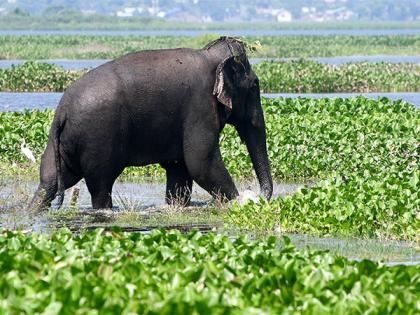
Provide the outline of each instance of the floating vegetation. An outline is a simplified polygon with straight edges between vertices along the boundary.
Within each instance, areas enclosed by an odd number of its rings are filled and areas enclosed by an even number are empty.
[[[187,47],[192,48],[202,48],[209,42],[219,36],[217,30],[209,32],[211,34],[194,37],[184,36],[94,36],[46,35],[0,36],[0,59],[23,59],[27,60],[42,59],[112,59],[128,53],[142,50]],[[299,36],[247,36],[242,38],[248,42],[260,41],[263,49],[251,56],[256,57],[324,57],[356,55],[415,55],[420,49],[420,35],[352,36],[345,35],[325,36]]]
[[[420,230],[419,155],[420,111],[413,106],[401,101],[392,101],[388,99],[373,100],[361,97],[350,99],[289,99],[263,100],[267,132],[267,144],[273,177],[277,180],[293,180],[306,181],[316,179],[322,181],[309,189],[305,188],[290,196],[271,201],[242,206],[234,205],[227,216],[227,221],[232,227],[247,230],[302,232],[320,235],[336,235],[417,240]],[[23,138],[38,158],[45,147],[53,110],[33,111],[0,113],[0,163],[3,173],[11,175],[22,170],[28,164],[20,152],[20,144]],[[251,161],[245,147],[241,143],[233,127],[227,126],[221,136],[221,149],[228,171],[236,177],[247,178],[254,176]],[[123,176],[140,177],[162,177],[164,173],[160,167],[153,165],[140,168],[127,168]],[[37,173],[32,165],[29,169],[32,177]]]
[[[260,80],[260,85],[262,92],[269,93],[328,93],[332,92],[336,93],[345,92],[351,93],[374,92],[420,92],[420,65],[416,64],[402,63],[398,64],[382,62],[378,63],[361,62],[338,65],[329,65],[314,61],[300,59],[301,60],[278,62],[265,62],[252,66]]]
[[[9,314],[22,313],[74,314],[78,313],[99,314],[267,314],[293,313],[308,314],[346,314],[361,313],[384,314],[415,314],[418,309],[418,289],[420,285],[420,266],[385,266],[368,260],[354,261],[322,251],[298,250],[291,244],[289,238],[284,238],[282,244],[274,237],[259,241],[250,241],[243,237],[232,240],[226,236],[193,232],[185,234],[175,231],[155,230],[145,236],[139,233],[123,233],[118,230],[106,231],[100,229],[75,235],[64,229],[49,236],[31,233],[3,231],[0,235],[0,312]]]

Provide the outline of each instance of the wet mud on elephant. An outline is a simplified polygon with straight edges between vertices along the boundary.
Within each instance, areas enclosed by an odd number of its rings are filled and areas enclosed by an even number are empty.
[[[84,177],[91,196],[93,208],[112,208],[111,192],[114,182],[125,167],[159,163],[166,171],[167,178],[166,199],[168,203],[176,201],[185,204],[189,202],[193,181],[214,196],[222,196],[228,200],[235,198],[239,194],[222,160],[219,145],[219,135],[226,123],[233,125],[247,148],[260,184],[261,192],[268,200],[271,196],[273,188],[266,145],[266,135],[263,111],[261,105],[258,79],[251,67],[242,43],[230,37],[221,37],[201,49],[174,49],[136,52],[121,57],[92,70],[71,85],[64,94],[57,108],[50,132],[47,146],[41,161],[39,186],[29,207],[33,209],[46,209],[56,196],[63,196],[64,190],[71,187]]]

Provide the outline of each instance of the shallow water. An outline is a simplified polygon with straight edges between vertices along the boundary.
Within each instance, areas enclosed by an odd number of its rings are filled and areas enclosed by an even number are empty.
[[[50,212],[53,216],[47,216],[43,213],[34,215],[26,211],[24,205],[28,204],[38,184],[34,182],[18,182],[14,180],[3,180],[0,184],[0,227],[11,228],[21,228],[44,232],[65,225],[72,229],[76,229],[100,226],[109,221],[113,222],[119,219],[119,215],[129,212],[134,213],[139,217],[147,217],[158,214],[166,214],[173,209],[166,205],[164,198],[165,194],[165,183],[157,182],[116,182],[112,194],[114,209],[106,211],[94,211],[91,207],[90,195],[83,181],[78,184],[80,192],[77,204],[77,212],[75,216],[73,211],[58,211],[54,201]],[[208,193],[195,184],[192,191],[191,206],[186,208],[188,213],[189,209],[194,210],[203,208],[214,209],[214,201]],[[299,183],[274,183],[273,197],[292,193],[304,185]],[[253,182],[241,182],[236,184],[240,192],[249,189],[258,191],[258,184]],[[69,209],[72,189],[66,191],[62,209]],[[168,224],[169,226],[178,224],[186,219],[173,217]],[[135,223],[142,223],[136,218]],[[138,226],[142,231],[145,226]],[[137,227],[128,226],[133,230]],[[67,214],[72,214],[69,218]],[[159,225],[160,221],[155,223]]]
[[[294,245],[299,248],[307,248],[305,247],[315,248],[321,250],[328,250],[342,256],[356,260],[368,259],[382,261],[388,265],[398,265],[402,264],[407,265],[416,265],[420,264],[420,251],[414,243],[399,241],[385,241],[369,239],[345,239],[317,237],[299,234],[288,234],[289,237]]]
[[[152,207],[156,208],[165,206],[165,199],[164,201],[166,183],[162,182],[129,182],[117,181],[114,185],[112,194],[114,203],[117,207],[124,209],[128,207],[137,210],[147,209]],[[17,192],[22,195],[29,195],[35,191],[38,184],[37,182],[16,182],[12,180],[3,180],[0,190],[0,200],[5,200]],[[303,186],[303,183],[274,183],[273,192],[273,197],[291,194]],[[211,196],[197,184],[193,185],[192,200],[194,204],[207,204],[212,200]],[[81,209],[89,209],[91,204],[90,195],[83,179],[77,186],[80,190],[78,204]],[[236,184],[240,192],[247,189],[258,191],[258,184],[253,182],[240,182]],[[70,205],[71,189],[67,189],[63,204],[64,209]]]
[[[44,35],[75,35],[98,36],[185,36],[193,37],[208,34],[216,34],[230,36],[285,36],[310,35],[317,36],[340,35],[365,36],[398,35],[416,35],[420,34],[420,29],[411,29],[330,29],[318,30],[314,29],[298,30],[263,30],[212,30],[0,30],[0,36]]]
[[[48,233],[62,227],[66,227],[75,232],[92,229],[98,227],[109,228],[113,226],[119,226],[125,231],[148,233],[154,228],[177,229],[186,232],[196,229],[204,233],[211,231],[226,232],[233,238],[238,234],[234,231],[229,231],[223,228],[222,214],[224,210],[217,210],[212,198],[198,186],[194,184],[192,198],[192,206],[180,209],[167,206],[164,201],[165,184],[160,182],[117,182],[114,187],[113,198],[115,206],[113,210],[93,210],[90,206],[90,198],[85,185],[81,182],[78,209],[69,209],[70,190],[67,190],[62,211],[54,210],[37,214],[25,211],[23,205],[27,204],[36,187],[36,182],[17,182],[13,180],[7,181],[3,180],[0,184],[0,227]],[[405,242],[353,239],[324,238],[298,234],[286,234],[299,249],[308,247],[321,250],[329,250],[340,255],[356,260],[367,259],[382,261],[386,264],[393,265],[403,264],[410,265],[420,264],[420,252],[417,244]],[[273,196],[291,194],[304,185],[298,183],[275,183]],[[257,190],[258,185],[254,182],[242,182],[237,185],[240,191],[247,189]]]
[[[21,111],[25,109],[37,109],[42,110],[48,108],[55,109],[57,106],[63,94],[64,93],[41,93],[35,92],[27,93],[17,92],[19,93],[0,92],[0,111]],[[376,99],[380,97],[387,97],[396,100],[401,99],[414,105],[420,108],[420,93],[409,93],[403,92],[401,93],[295,93],[297,94],[289,93],[263,93],[262,96],[268,98],[276,98],[280,97],[291,98],[301,97],[322,98],[339,98],[337,97],[345,98],[349,98],[361,95],[371,98]]]
[[[306,59],[317,61],[322,63],[338,65],[350,62],[361,62],[365,61],[373,63],[383,62],[396,63],[420,63],[420,55],[409,56],[397,55],[374,55],[372,56],[348,56],[326,57],[319,57],[303,58]],[[80,59],[78,60],[38,60],[39,62],[53,64],[60,66],[67,70],[72,70],[89,69],[97,67],[109,61],[105,59],[98,59],[86,60]],[[265,61],[284,61],[295,60],[299,58],[250,58],[250,64],[256,64]],[[13,65],[23,64],[26,60],[0,60],[0,68],[9,68]]]

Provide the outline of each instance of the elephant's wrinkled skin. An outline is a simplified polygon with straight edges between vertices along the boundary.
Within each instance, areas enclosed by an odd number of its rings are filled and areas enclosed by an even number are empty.
[[[111,194],[113,183],[125,167],[160,163],[166,171],[167,177],[166,199],[168,203],[177,201],[185,204],[189,202],[192,182],[196,182],[213,196],[220,195],[228,199],[236,198],[238,192],[222,160],[219,145],[219,134],[227,122],[233,125],[246,145],[258,178],[263,195],[268,199],[272,196],[272,181],[267,154],[265,124],[261,105],[258,79],[249,64],[243,44],[231,38],[222,37],[201,49],[174,49],[138,52],[129,54],[94,69],[72,84],[64,94],[57,108],[50,132],[47,147],[42,157],[40,172],[40,185],[29,207],[36,209],[47,208],[55,196],[63,196],[64,190],[76,184],[80,179],[85,178],[88,189],[91,195],[93,208],[112,208]]]

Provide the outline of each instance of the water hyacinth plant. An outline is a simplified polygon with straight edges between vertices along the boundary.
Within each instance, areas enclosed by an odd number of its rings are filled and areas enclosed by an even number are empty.
[[[267,93],[274,93],[278,92],[289,93],[367,92],[415,92],[420,90],[420,65],[414,64],[372,63],[362,62],[345,64],[340,66],[328,65],[317,62],[302,59],[282,62],[265,62],[252,66],[259,78],[261,91]],[[27,62],[21,65],[13,66],[8,69],[0,69],[0,91],[13,92],[62,92],[73,82],[87,72],[87,70],[69,71],[55,65],[35,62]],[[249,46],[250,50],[258,46]]]
[[[296,250],[286,237],[281,244],[274,236],[262,241],[250,241],[243,237],[231,240],[226,236],[193,232],[184,235],[176,231],[167,232],[156,230],[146,235],[135,233],[122,233],[117,230],[106,232],[99,230],[74,235],[65,230],[54,233],[50,236],[6,231],[0,233],[0,312],[11,314],[19,313],[36,314],[44,312],[49,314],[250,314],[416,314],[419,309],[418,294],[420,283],[420,266],[385,266],[368,260],[354,261],[322,251]]]
[[[28,60],[39,59],[112,59],[127,53],[143,50],[184,47],[193,48],[201,48],[206,44],[219,36],[217,30],[198,37],[181,36],[106,36],[46,35],[0,36],[0,59],[24,59]],[[352,36],[344,35],[321,36],[247,36],[243,38],[246,42],[252,42],[260,41],[263,49],[256,52],[252,57],[324,57],[356,55],[415,55],[420,49],[419,35]]]
[[[30,61],[20,65],[12,65],[11,68],[4,69],[0,69],[0,91],[7,92],[59,92],[63,91],[73,82],[86,72],[86,70],[72,71],[63,69],[63,68],[50,64]]]
[[[420,193],[419,186],[420,168],[419,140],[420,128],[420,110],[402,102],[392,102],[386,99],[375,101],[359,97],[351,100],[316,100],[306,99],[273,101],[266,109],[267,121],[269,154],[272,165],[272,171],[277,178],[291,179],[295,176],[305,179],[316,178],[328,178],[309,188],[305,188],[291,196],[277,199],[271,202],[264,202],[242,206],[236,205],[232,207],[227,219],[231,226],[246,230],[280,230],[284,232],[300,232],[322,235],[332,235],[405,239],[419,242],[420,222]],[[237,155],[244,155],[245,151],[236,150]]]
[[[362,97],[350,99],[291,99],[263,100],[267,130],[267,143],[273,177],[278,181],[313,181],[324,180],[315,186],[288,197],[277,199],[271,202],[244,206],[234,205],[226,218],[228,224],[235,228],[252,230],[302,232],[324,235],[339,235],[416,240],[420,230],[418,177],[419,179],[419,158],[420,111],[413,106],[401,101],[392,101],[388,99],[372,100]],[[20,142],[23,137],[38,158],[45,147],[53,110],[41,111],[27,111],[19,113],[0,113],[0,152],[2,173],[11,175],[25,168],[28,163],[20,152]],[[253,176],[250,158],[232,126],[227,126],[220,137],[222,153],[229,172],[236,177],[249,178]],[[146,176],[163,177],[165,172],[157,166],[141,168],[128,168],[123,176],[137,178]],[[29,166],[32,177],[37,174],[33,166]],[[19,167],[10,167],[14,163]]]
[[[346,92],[350,93],[359,92],[416,92],[420,91],[420,65],[416,64],[396,64],[383,62],[377,63],[362,62],[354,63],[348,63],[341,65],[329,65],[314,61],[302,59],[298,60],[283,62],[265,62],[252,66],[259,77],[262,92],[269,93],[281,92],[284,93],[319,93]]]

